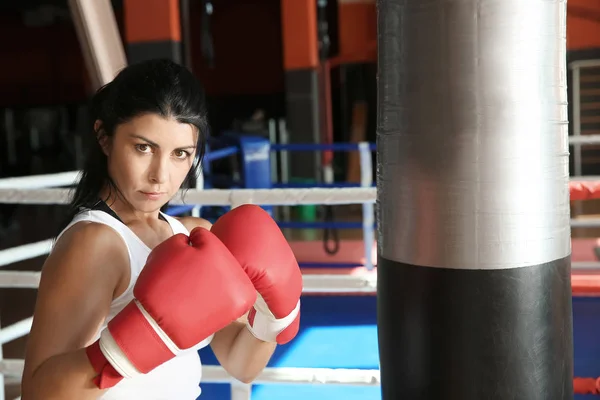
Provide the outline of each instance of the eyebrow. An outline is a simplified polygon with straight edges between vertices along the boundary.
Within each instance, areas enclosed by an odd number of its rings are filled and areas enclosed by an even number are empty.
[[[160,148],[160,146],[156,143],[140,135],[135,134],[131,134],[130,137],[136,138],[142,140],[155,147]],[[177,150],[190,149],[196,149],[196,145],[187,145],[189,146],[178,147]]]

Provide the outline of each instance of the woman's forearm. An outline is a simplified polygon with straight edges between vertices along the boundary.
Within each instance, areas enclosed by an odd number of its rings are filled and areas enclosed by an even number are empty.
[[[265,342],[258,339],[247,329],[245,324],[239,323],[239,332],[235,336],[228,355],[228,370],[235,378],[245,383],[249,383],[257,377],[265,367],[269,361],[276,347],[276,343]]]
[[[74,351],[57,355],[50,358],[44,362],[28,377],[24,376],[22,386],[22,400],[82,399],[81,400],[95,399],[101,395],[104,391],[99,389],[94,385],[93,380],[96,374],[89,361],[84,348]]]

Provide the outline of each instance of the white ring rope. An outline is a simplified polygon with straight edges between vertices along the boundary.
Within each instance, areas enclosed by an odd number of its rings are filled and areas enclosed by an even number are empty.
[[[331,384],[361,386],[376,386],[380,385],[380,374],[379,370],[369,369],[341,369],[321,368],[268,367],[254,380],[253,384],[275,383],[284,384]],[[221,367],[211,365],[207,365],[202,367],[203,375],[203,381],[206,383],[230,383],[235,380]],[[23,360],[13,359],[5,359],[0,361],[0,372],[10,377],[21,378],[24,364]]]
[[[376,386],[380,384],[380,374],[379,370],[342,369],[318,368],[304,368],[284,367],[276,368],[268,367],[254,380],[253,384],[275,383],[282,384],[331,384],[361,386]],[[231,382],[232,378],[224,369],[214,366],[203,366],[203,378],[210,382],[217,383],[222,383]]]
[[[41,241],[13,247],[8,249],[0,250],[0,267],[19,262],[25,260],[34,258],[48,254],[50,252],[53,242],[52,238]]]
[[[8,189],[13,188],[28,189],[41,188],[65,186],[70,186],[76,184],[79,179],[80,171],[69,171],[60,173],[35,175],[20,177],[12,177],[0,179],[0,189]]]
[[[376,187],[355,187],[353,188],[308,188],[268,189],[190,189],[178,192],[169,203],[173,205],[205,205],[224,206],[244,204],[248,203],[260,205],[311,205],[315,204],[332,205],[341,205],[375,203],[376,199]],[[53,205],[68,203],[72,189],[47,188],[53,184],[48,183],[45,188],[36,188],[4,187],[0,178],[0,204],[20,204]],[[596,181],[600,181],[600,176],[588,176],[570,178],[570,183]],[[35,185],[39,185],[37,179]]]
[[[0,288],[9,288],[32,289],[36,289],[39,287],[41,272],[33,271],[0,271]]]
[[[303,274],[303,293],[337,293],[372,294],[376,292],[377,278],[376,270],[370,272],[352,275],[320,274]],[[40,281],[40,272],[34,271],[0,271],[0,288],[8,288],[37,289]]]
[[[31,329],[33,318],[34,317],[30,317],[25,319],[3,328],[0,331],[0,346],[13,340],[21,337],[28,333]]]
[[[186,191],[180,191],[168,204],[175,205],[198,205],[229,206],[233,204],[282,205],[310,205],[314,204],[333,205],[341,205],[373,203],[376,197],[376,188],[358,188],[316,188],[294,189],[234,189],[230,190],[220,189],[190,189]],[[0,189],[0,204],[27,204],[44,205],[66,204],[71,194],[71,189]]]

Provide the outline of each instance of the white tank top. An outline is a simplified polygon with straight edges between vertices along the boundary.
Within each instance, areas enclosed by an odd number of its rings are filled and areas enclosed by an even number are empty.
[[[104,393],[99,399],[106,400],[195,400],[201,394],[200,385],[202,371],[200,357],[196,350],[178,356],[156,368],[148,374],[129,379],[124,379],[115,386]],[[100,208],[106,207],[107,211],[97,209],[81,211],[60,234],[57,239],[69,228],[78,222],[86,221],[104,224],[109,226],[115,230],[125,242],[129,254],[131,277],[130,282],[124,293],[112,301],[109,313],[95,336],[94,340],[98,339],[102,330],[107,326],[108,322],[124,308],[133,298],[133,288],[151,250],[133,231],[114,216],[110,215],[111,211],[104,203],[100,203]],[[189,236],[189,232],[181,222],[176,219],[165,214],[160,214],[168,222],[174,234],[183,233]],[[195,347],[198,350],[208,345],[212,339],[212,336]]]

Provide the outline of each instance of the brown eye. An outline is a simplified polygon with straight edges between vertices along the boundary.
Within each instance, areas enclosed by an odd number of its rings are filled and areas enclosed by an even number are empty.
[[[138,144],[135,146],[137,150],[143,153],[147,153],[151,151],[151,149],[150,145],[146,144]]]
[[[176,158],[183,159],[187,158],[189,155],[189,153],[183,150],[176,150],[174,154],[175,154]]]

